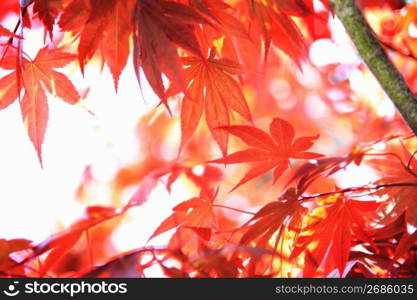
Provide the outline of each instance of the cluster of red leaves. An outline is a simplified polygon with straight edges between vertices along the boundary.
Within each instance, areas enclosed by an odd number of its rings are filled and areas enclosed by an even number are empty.
[[[156,266],[168,277],[271,277],[275,276],[342,277],[416,276],[415,260],[417,239],[417,205],[414,196],[417,186],[417,164],[414,157],[415,139],[406,138],[399,116],[389,119],[378,115],[375,108],[354,99],[356,95],[343,64],[315,67],[309,63],[309,46],[319,39],[331,39],[328,20],[332,15],[326,1],[298,0],[237,0],[34,0],[23,2],[25,7],[15,7],[8,0],[0,3],[0,20],[4,11],[20,12],[22,20],[13,32],[0,24],[1,51],[0,68],[7,73],[0,80],[0,109],[4,109],[18,99],[28,134],[42,163],[41,151],[48,120],[47,95],[55,96],[70,104],[76,104],[82,97],[62,69],[77,59],[82,73],[87,72],[86,65],[95,57],[110,69],[117,91],[120,77],[131,55],[139,86],[143,84],[142,73],[162,105],[174,116],[179,115],[181,134],[178,157],[168,161],[161,153],[173,122],[165,115],[145,116],[139,124],[143,157],[118,171],[111,185],[114,206],[87,206],[84,215],[67,228],[38,244],[24,239],[0,240],[0,276],[16,276],[145,277],[149,268]],[[151,193],[162,183],[170,193],[178,181],[191,183],[197,195],[174,206],[171,213],[150,235],[148,244],[173,231],[164,247],[143,246],[124,253],[108,253],[109,238],[131,209],[147,202]],[[359,1],[368,12],[383,11],[389,12],[377,21],[383,23],[377,32],[385,45],[405,56],[395,61],[398,65],[415,56],[415,40],[408,28],[417,24],[416,5],[393,1]],[[308,150],[333,134],[325,131],[319,121],[310,121],[304,107],[314,95],[334,116],[330,124],[347,123],[355,134],[350,141],[342,141],[341,153],[334,156],[319,154]],[[380,178],[364,185],[340,188],[334,176],[353,166],[371,168]],[[24,52],[26,28],[42,26],[49,43],[32,59]],[[229,184],[235,194],[238,187],[247,200],[261,207],[255,212],[228,205],[222,192]],[[88,201],[90,187],[97,183],[89,166],[77,193],[78,198]],[[249,163],[252,168],[226,169],[215,167],[212,163],[227,165]],[[414,83],[417,68],[402,70],[409,83]],[[313,73],[314,87],[300,75],[303,67]],[[222,156],[216,160],[208,146],[216,143]],[[291,109],[279,107],[293,99],[297,102]],[[269,123],[269,134],[255,125]],[[245,174],[236,185],[234,178],[242,169]],[[198,126],[203,116],[207,125],[199,133]],[[238,148],[244,144],[244,149],[228,154],[229,147]],[[72,53],[68,40],[76,45],[76,53]],[[276,95],[271,89],[274,84],[280,88]],[[388,134],[390,129],[399,130],[398,135]],[[137,189],[132,193],[126,193],[133,185]],[[302,136],[296,138],[294,126]],[[382,144],[386,149],[382,152],[377,146]],[[239,214],[233,219],[228,213]]]
[[[417,54],[417,39],[413,31],[417,23],[415,20],[417,13],[417,4],[413,2],[408,5],[403,7],[396,7],[399,9],[392,10],[385,6],[379,10],[381,16],[376,18],[372,26],[383,44],[396,59],[395,61],[399,69],[403,71],[406,79],[411,89],[415,92],[417,89],[415,81]],[[368,14],[372,14],[371,10]]]

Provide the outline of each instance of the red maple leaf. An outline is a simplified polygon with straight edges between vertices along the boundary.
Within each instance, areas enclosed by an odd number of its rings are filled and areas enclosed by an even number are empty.
[[[383,196],[389,196],[387,200],[382,203],[377,212],[379,216],[378,223],[385,226],[393,222],[403,214],[405,214],[405,219],[406,223],[413,228],[417,228],[417,205],[414,196],[416,192],[416,188],[413,184],[417,185],[417,162],[412,154],[403,145],[399,156],[389,156],[382,158],[373,158],[368,160],[367,163],[384,174],[382,178],[375,182],[376,185],[381,185],[402,182],[410,183],[410,185],[386,188],[378,190],[374,195]]]
[[[408,251],[417,237],[417,202],[415,198],[417,183],[417,162],[413,154],[401,143],[399,151],[399,155],[390,155],[383,158],[372,158],[367,162],[377,170],[381,171],[384,176],[373,184],[380,185],[405,182],[407,185],[402,185],[380,189],[373,194],[387,198],[380,206],[377,211],[377,217],[375,221],[379,224],[386,227],[400,219],[404,215],[404,221],[401,225],[404,233],[396,250],[393,261],[394,261]]]
[[[85,65],[100,48],[103,62],[106,62],[112,74],[116,90],[117,90],[119,78],[122,71],[126,65],[130,52],[130,48],[129,44],[132,31],[132,20],[133,1],[122,1],[118,0],[104,1],[73,0],[64,10],[59,22],[60,27],[64,30],[79,33],[78,56],[82,72]]]
[[[296,1],[297,3],[293,1],[275,1],[279,3],[272,1],[253,1],[247,0],[248,13],[253,19],[255,25],[259,28],[258,33],[263,37],[265,45],[265,59],[266,59],[271,42],[276,46],[282,50],[300,67],[302,61],[305,61],[308,57],[308,49],[306,43],[300,30],[292,19],[288,14],[299,15],[303,15],[304,16],[312,13],[312,5],[301,1]]]
[[[194,31],[194,24],[205,24],[209,22],[193,8],[180,3],[165,1],[157,1],[142,0],[137,2],[134,15],[135,24],[134,22],[133,38],[134,42],[133,57],[136,74],[140,83],[139,67],[141,67],[150,85],[161,101],[168,109],[166,92],[162,78],[162,74],[166,75],[170,81],[174,83],[183,91],[187,88],[184,82],[183,66],[178,53],[178,46],[196,56],[202,56],[201,50]]]
[[[34,0],[33,12],[38,14],[39,19],[43,22],[45,28],[49,33],[51,40],[53,36],[52,32],[53,30],[53,26],[58,15],[61,11],[63,7],[63,0]]]
[[[246,223],[241,227],[245,232],[239,242],[244,245],[249,245],[254,244],[258,247],[262,247],[267,248],[272,236],[278,233],[278,235],[275,239],[277,243],[283,233],[283,229],[287,227],[294,231],[299,232],[302,218],[306,213],[307,209],[301,206],[302,203],[293,199],[289,199],[285,201],[274,201],[267,204],[263,207]]]
[[[379,204],[373,201],[359,201],[348,199],[341,195],[337,194],[322,200],[323,205],[313,210],[309,216],[312,222],[306,225],[302,232],[295,241],[295,246],[291,254],[292,259],[296,257],[303,252],[306,254],[303,271],[303,277],[311,277],[317,274],[318,269],[322,268],[325,276],[336,268],[339,272],[339,277],[343,276],[346,265],[353,242],[354,238],[364,242],[373,243],[365,231],[375,211]]]
[[[182,148],[195,132],[204,111],[207,124],[213,136],[224,155],[227,153],[228,133],[224,131],[223,132],[215,129],[220,126],[226,126],[230,124],[229,114],[232,109],[246,119],[251,121],[251,116],[249,108],[244,96],[238,83],[231,75],[239,74],[243,71],[240,65],[230,60],[222,58],[220,59],[214,58],[214,50],[206,60],[195,56],[183,58],[184,63],[187,67],[184,72],[186,85],[188,86],[187,93],[182,99],[181,114],[181,129],[182,135],[180,148]],[[182,90],[173,84],[168,92],[174,94]]]
[[[232,190],[232,191],[248,181],[274,169],[273,178],[274,184],[280,176],[285,172],[290,164],[290,158],[299,159],[311,159],[321,157],[321,154],[305,151],[311,147],[318,136],[299,137],[294,140],[295,134],[293,126],[285,120],[278,118],[274,118],[270,125],[270,135],[256,127],[239,125],[219,127],[218,128],[238,137],[251,148],[230,154],[222,158],[210,161],[212,163],[232,164],[248,162],[255,164]]]
[[[149,239],[149,240],[167,231],[177,227],[188,228],[192,230],[205,240],[209,240],[211,236],[212,228],[216,226],[216,221],[213,210],[213,203],[218,193],[210,189],[210,191],[202,191],[199,196],[183,202],[173,208],[173,213],[161,223],[159,227],[154,232]]]
[[[7,55],[0,63],[0,67],[7,70],[15,70],[0,79],[0,88],[2,92],[0,95],[0,110],[5,108],[19,98],[23,88],[25,92],[20,103],[23,120],[25,124],[30,138],[37,152],[39,159],[42,165],[42,159],[41,154],[44,137],[49,116],[47,98],[44,90],[70,104],[76,104],[80,97],[76,89],[70,80],[62,73],[55,70],[55,68],[62,68],[75,59],[75,56],[57,49],[49,49],[46,47],[39,51],[34,60],[30,60],[26,58],[22,58],[23,62],[22,67],[15,69],[17,58],[13,55]]]

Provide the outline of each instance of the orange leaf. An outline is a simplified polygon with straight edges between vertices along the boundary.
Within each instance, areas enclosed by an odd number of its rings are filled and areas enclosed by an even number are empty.
[[[39,51],[33,62],[23,58],[23,67],[7,75],[0,79],[0,109],[5,108],[17,99],[22,89],[24,89],[24,95],[20,105],[21,107],[22,117],[30,138],[37,152],[41,164],[42,166],[42,145],[49,116],[47,98],[44,88],[50,93],[59,97],[64,101],[70,104],[76,104],[80,97],[76,89],[68,78],[63,74],[53,69],[63,67],[74,60],[75,56],[64,52],[58,49],[50,50],[46,47]],[[6,56],[1,66],[12,70],[12,56]]]

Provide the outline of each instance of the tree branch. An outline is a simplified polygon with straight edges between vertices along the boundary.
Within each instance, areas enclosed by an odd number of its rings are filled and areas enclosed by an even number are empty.
[[[298,200],[305,201],[306,201],[329,196],[339,194],[351,193],[360,192],[370,192],[375,191],[386,188],[405,187],[417,187],[417,182],[400,182],[398,183],[391,183],[376,185],[353,187],[327,192],[322,193],[309,196],[301,196]]]
[[[361,11],[354,0],[328,0],[329,3],[336,15],[342,22],[345,28],[355,45],[359,53],[386,93],[393,102],[413,132],[417,135],[417,98],[410,90],[402,76],[392,63],[385,52],[377,38],[363,16]]]

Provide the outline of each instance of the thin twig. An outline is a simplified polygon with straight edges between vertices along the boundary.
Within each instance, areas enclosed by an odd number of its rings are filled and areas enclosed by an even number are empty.
[[[213,207],[222,208],[231,210],[242,213],[253,215],[255,215],[255,213],[242,210],[235,208],[222,205],[215,204],[214,206],[213,204]]]
[[[301,196],[300,199],[302,201],[306,201],[323,197],[326,197],[331,195],[349,193],[365,191],[375,191],[383,188],[404,187],[417,187],[417,182],[413,183],[399,183],[385,184],[370,186],[352,187],[335,191],[322,193],[309,196]]]

